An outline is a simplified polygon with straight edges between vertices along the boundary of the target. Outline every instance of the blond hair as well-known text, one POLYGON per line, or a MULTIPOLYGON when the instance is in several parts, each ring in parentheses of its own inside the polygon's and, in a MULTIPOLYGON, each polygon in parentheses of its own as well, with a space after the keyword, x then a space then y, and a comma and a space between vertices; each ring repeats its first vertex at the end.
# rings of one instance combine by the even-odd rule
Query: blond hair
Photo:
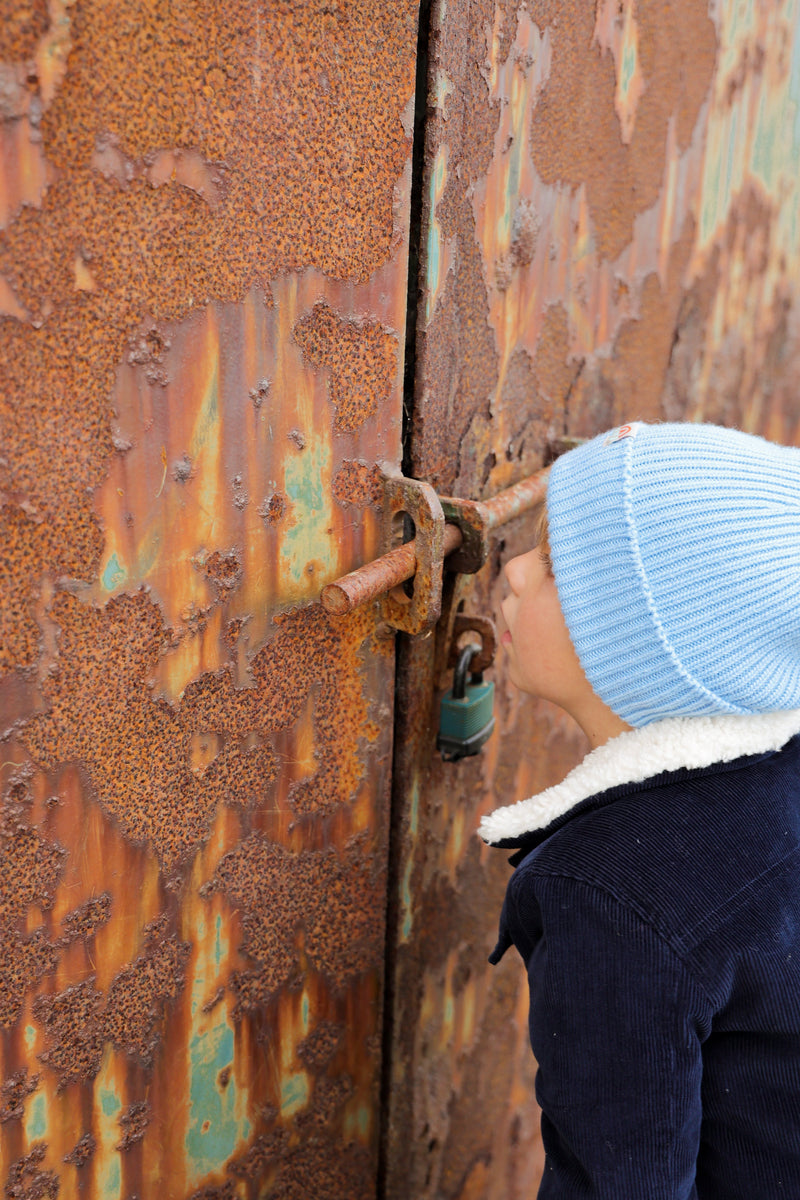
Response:
POLYGON ((549 525, 546 504, 543 500, 538 513, 534 527, 534 548, 538 550, 540 557, 546 566, 549 574, 553 575, 549 534, 549 525))

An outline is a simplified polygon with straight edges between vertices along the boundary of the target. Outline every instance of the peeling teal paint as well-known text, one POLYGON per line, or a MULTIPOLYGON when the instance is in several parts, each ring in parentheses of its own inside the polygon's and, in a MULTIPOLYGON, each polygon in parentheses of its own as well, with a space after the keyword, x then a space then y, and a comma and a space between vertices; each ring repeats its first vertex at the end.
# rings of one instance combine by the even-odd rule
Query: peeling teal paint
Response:
POLYGON ((125 568, 118 558, 116 553, 113 552, 102 573, 102 584, 106 591, 111 592, 121 584, 127 576, 127 572, 125 568))
POLYGON ((108 1170, 101 1184, 103 1200, 117 1200, 121 1190, 121 1168, 119 1155, 117 1154, 110 1160, 108 1170))
POLYGON ((192 1181, 199 1179, 210 1173, 221 1170, 227 1160, 240 1144, 247 1140, 252 1126, 246 1117, 236 1116, 236 1082, 232 1073, 226 1088, 220 1090, 217 1085, 219 1073, 232 1065, 234 1054, 234 1035, 232 1027, 224 1020, 212 1028, 192 1037, 190 1043, 190 1117, 185 1143, 192 1181))
POLYGON ((224 955, 222 936, 222 917, 218 914, 216 918, 215 927, 214 956, 215 963, 218 969, 222 962, 224 955))
POLYGON ((310 1001, 307 993, 304 992, 302 999, 301 1010, 301 1017, 304 1033, 308 1032, 310 1020, 310 1001))
POLYGON ((427 240, 427 257, 426 272, 427 276, 426 321, 430 320, 437 299, 444 282, 442 278, 442 242, 441 229, 436 216, 437 205, 444 192, 447 176, 446 147, 439 146, 431 171, 430 184, 430 219, 427 240))
POLYGON ((103 1200, 119 1200, 121 1189, 121 1175, 120 1156, 114 1147, 120 1133, 116 1119, 122 1108, 122 1103, 115 1090, 100 1083, 98 1094, 99 1106, 103 1118, 101 1127, 100 1146, 98 1157, 98 1174, 99 1194, 103 1200))
POLYGON ((290 1117, 303 1108, 307 1106, 309 1098, 309 1085, 308 1076, 304 1071, 290 1076, 282 1081, 281 1090, 281 1117, 286 1118, 290 1117))
POLYGON ((636 69, 636 50, 634 45, 627 45, 623 52, 620 77, 620 90, 623 97, 626 97, 636 69))
POLYGON ((100 1091, 100 1103, 103 1114, 108 1117, 113 1117, 120 1111, 122 1106, 118 1096, 114 1091, 103 1087, 100 1091))
POLYGON ((36 1094, 30 1104, 30 1109, 25 1121, 25 1134, 29 1143, 35 1140, 40 1140, 45 1138, 47 1131, 47 1119, 46 1098, 43 1093, 36 1094))
POLYGON ((290 581, 289 590, 292 598, 318 594, 320 586, 318 575, 309 573, 308 568, 310 563, 321 563, 323 571, 329 578, 336 568, 335 548, 329 532, 331 519, 329 493, 330 463, 330 448, 321 440, 316 440, 301 453, 287 459, 284 468, 284 486, 292 505, 295 523, 285 531, 282 541, 281 552, 285 573, 290 581))
POLYGON ((26 1048, 30 1051, 32 1051, 36 1041, 36 1029, 31 1025, 26 1025, 24 1034, 25 1038, 26 1048))

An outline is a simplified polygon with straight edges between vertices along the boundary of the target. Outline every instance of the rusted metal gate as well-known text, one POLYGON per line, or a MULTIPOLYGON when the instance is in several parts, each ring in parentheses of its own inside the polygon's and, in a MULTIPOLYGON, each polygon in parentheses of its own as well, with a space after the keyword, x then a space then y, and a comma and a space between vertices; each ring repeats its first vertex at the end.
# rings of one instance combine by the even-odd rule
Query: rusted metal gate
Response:
MULTIPOLYGON (((433 4, 269 0, 0 0, 0 559, 0 695, 4 735, 0 763, 0 1180, 6 1197, 205 1198, 496 1200, 534 1194, 540 1154, 518 965, 486 966, 507 866, 472 837, 480 812, 552 781, 580 752, 579 738, 553 710, 519 701, 497 667, 499 731, 479 760, 443 766, 432 752, 437 636, 394 637, 374 604, 331 619, 316 602, 323 584, 385 549, 380 462, 430 482, 442 494, 487 498, 539 468, 558 442, 634 417, 718 419, 797 443, 800 41, 796 3, 450 1, 433 4), (392 772, 395 643, 399 684, 392 772), (409 250, 413 319, 406 339, 409 250)), ((524 517, 495 535, 487 567, 449 587, 452 606, 482 614, 497 601, 501 560, 530 536, 524 517)))
MULTIPOLYGON (((800 444, 800 178, 800 12, 797 3, 603 0, 434 0, 431 11, 414 419, 407 449, 407 470, 447 495, 489 497, 541 467, 559 438, 588 436, 629 419, 705 419, 764 433, 782 442, 800 444)), ((535 1194, 542 1162, 527 1027, 527 986, 513 954, 486 973, 508 869, 503 853, 477 845, 473 832, 482 813, 556 782, 585 750, 573 725, 553 707, 521 700, 496 666, 498 731, 481 758, 443 765, 434 755, 426 704, 438 684, 431 642, 419 639, 404 646, 400 666, 392 857, 395 946, 392 970, 386 1194, 392 1200, 527 1200, 535 1194)), ((467 612, 495 612, 502 594, 501 562, 530 545, 531 523, 523 518, 496 533, 489 562, 459 593, 467 612)))

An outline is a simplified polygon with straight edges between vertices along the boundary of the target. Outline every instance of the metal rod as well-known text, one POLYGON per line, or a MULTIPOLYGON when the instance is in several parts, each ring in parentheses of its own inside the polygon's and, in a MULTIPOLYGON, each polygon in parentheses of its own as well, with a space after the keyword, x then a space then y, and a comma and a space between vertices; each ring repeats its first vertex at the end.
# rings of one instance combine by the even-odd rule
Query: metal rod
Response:
MULTIPOLYGON (((343 615, 383 594, 414 576, 417 566, 414 538, 324 587, 321 596, 322 606, 333 615, 343 615)), ((494 529, 533 507, 545 498, 548 470, 544 470, 517 483, 478 505, 485 519, 487 528, 494 529)), ((445 559, 462 545, 463 535, 457 525, 449 523, 445 525, 443 555, 445 559)))
MULTIPOLYGON (((322 588, 321 601, 326 611, 334 615, 344 615, 356 607, 380 596, 414 576, 417 568, 415 538, 322 588)), ((444 533, 444 558, 461 545, 463 538, 458 526, 447 524, 444 533)))
POLYGON ((502 491, 487 501, 480 502, 479 506, 485 515, 487 527, 492 530, 534 507, 545 499, 549 471, 549 467, 502 491))

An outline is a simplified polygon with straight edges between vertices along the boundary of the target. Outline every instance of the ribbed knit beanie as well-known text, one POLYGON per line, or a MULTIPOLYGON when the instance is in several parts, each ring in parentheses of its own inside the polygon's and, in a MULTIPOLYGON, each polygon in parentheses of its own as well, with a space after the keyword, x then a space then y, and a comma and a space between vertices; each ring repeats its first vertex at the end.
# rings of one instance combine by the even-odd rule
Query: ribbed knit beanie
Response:
POLYGON ((550 544, 554 576, 567 627, 587 678, 600 698, 629 724, 638 727, 668 716, 751 713, 800 707, 800 450, 777 445, 755 436, 711 425, 631 423, 596 438, 556 460, 551 469, 547 497, 550 544))

